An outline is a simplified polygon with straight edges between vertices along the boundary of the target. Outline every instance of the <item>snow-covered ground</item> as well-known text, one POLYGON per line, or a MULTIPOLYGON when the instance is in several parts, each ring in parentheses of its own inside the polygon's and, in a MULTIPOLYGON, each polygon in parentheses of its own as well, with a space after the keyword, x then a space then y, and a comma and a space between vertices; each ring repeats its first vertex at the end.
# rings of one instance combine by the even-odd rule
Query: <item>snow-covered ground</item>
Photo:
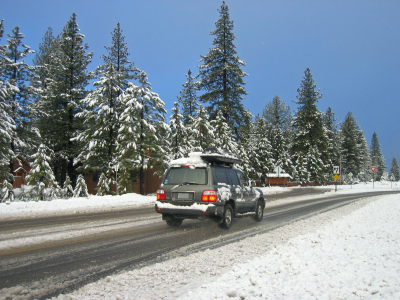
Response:
MULTIPOLYGON (((157 264, 117 274, 87 285, 68 295, 60 295, 58 299, 400 299, 400 194, 371 197, 256 236, 212 250, 208 250, 192 254, 181 248, 165 256, 174 257, 168 260, 162 259, 157 264)), ((126 208, 139 205, 154 205, 155 196, 126 195, 119 197, 94 197, 46 202, 37 202, 0 204, 0 218, 4 219, 98 211, 126 208)), ((375 188, 371 189, 373 184, 348 186, 339 186, 337 193, 347 193, 383 190, 400 190, 400 183, 386 184, 375 183, 375 188)), ((297 197, 267 203, 267 208, 282 203, 301 200, 305 197, 297 197)), ((281 192, 283 188, 262 188, 265 194, 281 192)), ((334 187, 329 187, 333 190, 326 194, 334 194, 334 187)), ((160 217, 153 220, 158 223, 160 217)), ((6 247, 13 247, 12 243, 6 247)))

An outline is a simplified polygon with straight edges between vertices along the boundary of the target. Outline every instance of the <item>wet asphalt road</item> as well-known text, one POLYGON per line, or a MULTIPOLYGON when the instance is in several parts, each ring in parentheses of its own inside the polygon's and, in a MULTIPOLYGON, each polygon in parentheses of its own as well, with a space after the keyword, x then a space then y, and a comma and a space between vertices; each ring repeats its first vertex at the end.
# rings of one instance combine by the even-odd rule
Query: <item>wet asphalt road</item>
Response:
MULTIPOLYGON (((283 226, 300 219, 350 203, 361 198, 383 194, 383 192, 345 195, 332 195, 328 197, 314 198, 307 200, 273 207, 265 210, 263 222, 257 223, 250 217, 234 218, 231 230, 224 230, 212 221, 185 220, 180 228, 170 228, 161 220, 161 216, 156 214, 153 207, 90 214, 0 222, 0 236, 10 236, 24 232, 31 234, 41 230, 57 231, 64 226, 97 226, 102 227, 101 223, 124 224, 123 228, 96 232, 87 235, 56 241, 48 241, 39 245, 25 246, 12 250, 0 251, 0 297, 18 291, 30 299, 43 299, 73 290, 83 285, 119 271, 137 268, 172 258, 172 251, 185 246, 188 254, 210 248, 214 248, 283 226)), ((285 193, 267 196, 269 201, 303 195, 308 195, 325 192, 322 189, 301 188, 285 193)))

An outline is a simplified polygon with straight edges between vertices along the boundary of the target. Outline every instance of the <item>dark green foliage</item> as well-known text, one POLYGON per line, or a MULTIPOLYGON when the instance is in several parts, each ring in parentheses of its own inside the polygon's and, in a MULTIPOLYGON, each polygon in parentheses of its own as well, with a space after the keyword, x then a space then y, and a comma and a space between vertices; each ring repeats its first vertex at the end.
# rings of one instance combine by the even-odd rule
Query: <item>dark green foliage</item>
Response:
POLYGON ((105 173, 111 173, 118 160, 116 152, 118 132, 121 126, 120 117, 126 106, 122 96, 129 85, 129 80, 134 78, 138 71, 128 59, 128 49, 125 43, 119 23, 112 34, 112 47, 106 47, 108 54, 102 56, 104 63, 96 68, 95 72, 97 81, 93 83, 95 89, 88 94, 81 102, 81 105, 86 108, 78 116, 84 120, 85 127, 83 131, 79 133, 76 140, 82 144, 83 148, 76 161, 81 163, 83 169, 95 169, 100 170, 105 173))
POLYGON ((386 168, 385 163, 385 159, 380 149, 380 145, 378 137, 376 133, 377 132, 374 132, 371 140, 370 151, 370 155, 372 166, 378 167, 377 168, 374 175, 375 175, 375 179, 376 181, 380 181, 383 174, 386 168))
POLYGON ((352 112, 349 112, 346 116, 344 121, 341 126, 342 140, 342 173, 347 174, 352 173, 353 175, 357 175, 359 170, 358 171, 359 165, 359 158, 357 144, 357 134, 358 126, 352 112))
POLYGON ((210 120, 215 119, 218 111, 221 111, 223 116, 237 137, 239 133, 239 129, 245 122, 245 110, 241 102, 244 96, 247 94, 244 88, 245 83, 243 77, 248 75, 240 68, 246 64, 236 56, 236 48, 233 42, 236 37, 233 33, 233 21, 230 20, 228 6, 223 2, 219 11, 220 17, 216 23, 216 29, 209 34, 216 36, 213 42, 214 48, 210 49, 209 53, 205 56, 201 55, 201 61, 202 65, 199 66, 199 73, 196 77, 201 78, 198 82, 199 89, 205 92, 200 97, 200 101, 209 104, 207 108, 210 115, 210 120))
POLYGON ((334 112, 333 112, 331 107, 329 107, 323 117, 323 122, 327 132, 328 142, 327 150, 330 154, 331 162, 329 173, 332 173, 333 169, 333 166, 340 166, 341 148, 341 144, 340 133, 338 129, 337 119, 334 112))
POLYGON ((43 134, 46 140, 54 151, 55 155, 54 167, 57 180, 61 183, 65 181, 67 174, 74 183, 77 174, 76 167, 73 162, 81 150, 83 145, 72 139, 76 133, 83 130, 83 120, 77 118, 77 114, 82 111, 82 105, 80 102, 87 94, 86 87, 91 77, 87 71, 87 67, 92 57, 92 53, 87 53, 88 49, 88 45, 83 43, 83 35, 79 33, 78 25, 76 22, 76 14, 73 14, 71 18, 67 23, 59 39, 59 43, 54 44, 55 40, 49 35, 45 42, 47 46, 43 46, 43 56, 37 61, 46 60, 47 55, 52 55, 52 58, 46 67, 48 72, 52 73, 51 80, 46 83, 46 87, 43 93, 43 99, 48 105, 46 109, 47 116, 42 116, 41 123, 43 124, 47 123, 52 125, 44 128, 43 134))
POLYGON ((399 168, 396 158, 394 157, 392 161, 390 172, 390 173, 393 177, 394 182, 395 181, 399 181, 400 179, 400 175, 399 168))
MULTIPOLYGON (((312 77, 310 69, 307 69, 300 86, 297 97, 298 101, 294 101, 299 107, 293 122, 295 133, 291 150, 293 162, 300 162, 299 157, 305 156, 307 169, 310 174, 310 180, 319 183, 325 181, 325 174, 330 163, 330 158, 327 146, 328 142, 327 132, 323 123, 322 113, 318 111, 316 104, 322 96, 316 86, 312 77)), ((304 165, 304 161, 301 159, 301 165, 304 165)), ((298 170, 297 174, 301 174, 300 170, 298 170)))
MULTIPOLYGON (((12 103, 10 100, 14 87, 3 75, 9 63, 10 62, 6 59, 7 47, 0 45, 0 177, 6 179, 10 184, 13 180, 12 175, 12 169, 10 162, 16 156, 11 146, 15 133, 14 121, 11 117, 12 109, 12 103)), ((3 36, 4 29, 3 26, 3 19, 0 22, 0 40, 3 36)))
POLYGON ((281 100, 279 96, 275 95, 272 101, 267 104, 263 111, 263 117, 267 122, 270 126, 266 132, 272 147, 272 156, 276 164, 282 167, 286 164, 286 169, 288 166, 288 162, 284 157, 288 150, 290 142, 291 120, 292 119, 290 111, 290 107, 285 105, 285 103, 281 100))
POLYGON ((36 148, 37 144, 37 136, 36 131, 32 128, 31 115, 30 98, 32 90, 29 86, 28 83, 33 67, 29 66, 24 60, 29 54, 34 52, 27 46, 23 42, 24 35, 20 31, 17 25, 8 36, 8 44, 3 53, 1 75, 2 79, 9 87, 7 92, 3 97, 9 106, 8 115, 12 120, 13 127, 9 133, 11 138, 10 145, 11 149, 10 154, 13 153, 13 157, 10 157, 11 161, 10 166, 10 172, 12 172, 12 163, 19 154, 25 157, 29 156, 32 148, 36 148))
POLYGON ((182 105, 182 113, 184 120, 184 125, 188 125, 190 121, 190 118, 195 116, 196 111, 198 108, 196 89, 196 84, 194 83, 194 79, 191 75, 192 73, 190 69, 189 68, 187 76, 186 74, 187 80, 184 85, 183 83, 183 88, 180 92, 180 96, 178 96, 179 101, 182 105))

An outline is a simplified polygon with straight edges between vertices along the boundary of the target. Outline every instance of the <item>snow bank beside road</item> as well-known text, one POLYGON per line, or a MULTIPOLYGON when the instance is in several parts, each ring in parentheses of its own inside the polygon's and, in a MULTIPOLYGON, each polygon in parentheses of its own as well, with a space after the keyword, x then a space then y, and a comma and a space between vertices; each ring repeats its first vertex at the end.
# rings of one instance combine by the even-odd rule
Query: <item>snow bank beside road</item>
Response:
POLYGON ((9 204, 0 203, 0 216, 1 220, 21 218, 30 218, 52 216, 83 213, 91 213, 114 210, 121 210, 139 206, 155 204, 156 200, 156 196, 152 195, 146 196, 135 194, 126 194, 119 196, 99 196, 91 195, 87 198, 83 197, 81 198, 61 199, 49 201, 45 201, 13 202, 9 204))
MULTIPOLYGON (((107 211, 128 209, 140 206, 151 206, 155 204, 156 200, 156 196, 154 195, 143 196, 138 194, 131 193, 118 196, 99 196, 91 195, 87 198, 83 197, 81 198, 61 199, 49 201, 38 201, 20 202, 16 201, 9 204, 4 203, 0 203, 0 219, 2 220, 24 218, 30 218, 52 216, 73 214, 86 213, 91 213, 107 211)), ((270 187, 272 188, 263 188, 264 194, 275 194, 290 190, 289 188, 270 187)))
POLYGON ((90 284, 68 295, 60 295, 57 299, 228 299, 400 299, 400 279, 398 275, 400 268, 400 228, 397 223, 400 218, 400 195, 391 195, 370 198, 279 228, 270 232, 213 250, 209 250, 185 256, 184 248, 180 256, 160 263, 112 276, 90 284))

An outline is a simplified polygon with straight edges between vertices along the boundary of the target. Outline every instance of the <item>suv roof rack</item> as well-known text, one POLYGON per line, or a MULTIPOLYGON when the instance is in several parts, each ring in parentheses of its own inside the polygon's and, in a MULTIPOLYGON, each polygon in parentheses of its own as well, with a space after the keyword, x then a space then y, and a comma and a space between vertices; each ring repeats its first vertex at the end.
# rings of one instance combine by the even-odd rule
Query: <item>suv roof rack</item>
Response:
POLYGON ((200 156, 204 160, 210 162, 229 164, 241 164, 242 162, 241 158, 234 154, 224 149, 223 149, 212 147, 208 148, 205 148, 200 156))

